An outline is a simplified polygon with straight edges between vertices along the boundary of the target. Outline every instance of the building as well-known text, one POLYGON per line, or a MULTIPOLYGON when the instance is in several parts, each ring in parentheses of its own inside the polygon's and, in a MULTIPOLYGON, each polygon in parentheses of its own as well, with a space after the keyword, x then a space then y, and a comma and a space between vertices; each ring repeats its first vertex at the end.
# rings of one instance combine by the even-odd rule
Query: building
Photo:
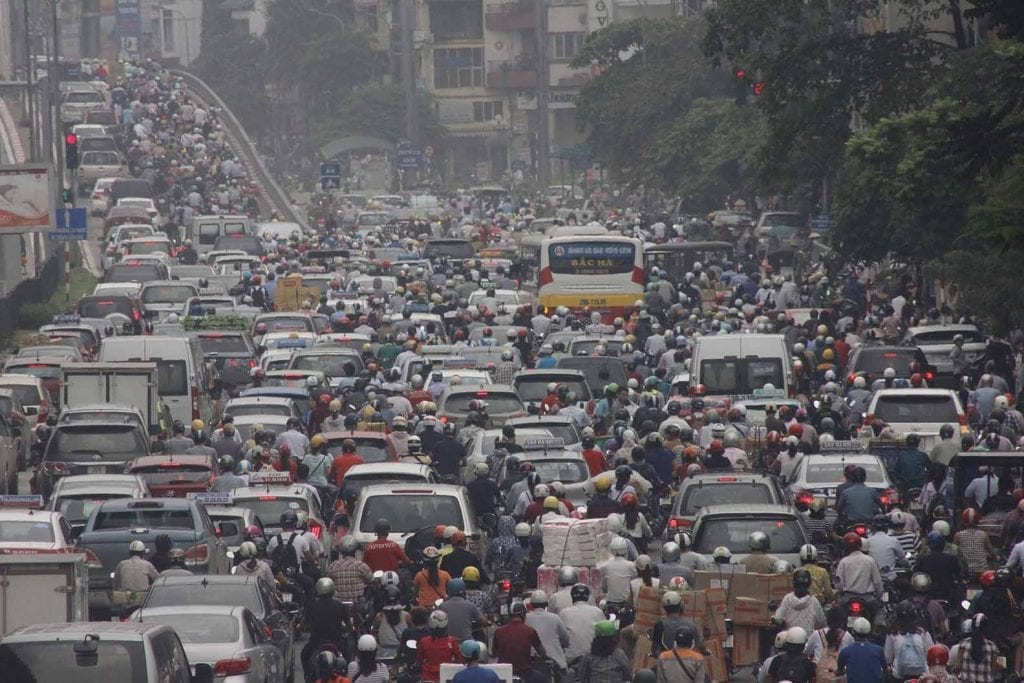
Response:
MULTIPOLYGON (((151 3, 149 14, 145 12, 147 1, 143 0, 143 27, 147 23, 145 17, 149 17, 149 29, 151 51, 158 54, 164 63, 174 63, 186 67, 199 56, 201 40, 202 0, 147 0, 151 3)), ((254 4, 263 0, 253 0, 254 4)))

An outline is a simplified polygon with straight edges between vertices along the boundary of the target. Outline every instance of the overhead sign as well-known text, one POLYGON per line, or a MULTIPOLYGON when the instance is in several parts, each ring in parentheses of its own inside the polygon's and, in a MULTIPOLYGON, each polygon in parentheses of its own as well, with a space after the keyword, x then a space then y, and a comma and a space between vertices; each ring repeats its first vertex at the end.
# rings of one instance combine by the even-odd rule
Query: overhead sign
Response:
POLYGON ((87 212, 86 208, 77 208, 73 209, 59 209, 55 212, 56 224, 56 230, 48 233, 48 239, 52 241, 79 241, 88 239, 87 212))
POLYGON ((341 177, 342 174, 341 169, 341 164, 337 162, 326 162, 320 164, 320 175, 323 177, 341 177))
POLYGON ((395 152, 396 164, 400 169, 415 169, 420 167, 423 161, 423 152, 418 146, 407 143, 398 147, 395 152))
POLYGON ((44 164, 23 164, 25 165, 0 166, 0 234, 19 233, 33 231, 51 231, 56 226, 55 207, 56 194, 53 190, 51 166, 44 164))
POLYGON ((142 33, 141 0, 117 0, 116 15, 116 33, 118 40, 119 57, 133 60, 141 57, 140 44, 142 33))
POLYGON ((824 213, 822 214, 817 214, 811 218, 810 223, 813 230, 827 230, 831 228, 833 224, 833 219, 831 213, 824 213))

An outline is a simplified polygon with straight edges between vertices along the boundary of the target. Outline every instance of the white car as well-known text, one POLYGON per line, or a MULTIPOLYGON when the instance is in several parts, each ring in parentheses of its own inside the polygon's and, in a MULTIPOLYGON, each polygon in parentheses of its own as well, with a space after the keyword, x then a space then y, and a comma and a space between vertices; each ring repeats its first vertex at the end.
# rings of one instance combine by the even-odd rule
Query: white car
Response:
POLYGON ((887 423, 891 429, 903 436, 913 433, 920 438, 920 449, 927 453, 940 441, 939 432, 943 424, 951 424, 958 427, 967 424, 967 417, 956 392, 944 389, 917 388, 883 389, 875 392, 869 405, 866 424, 875 419, 880 419, 887 423))
POLYGON ((89 205, 90 215, 102 216, 106 214, 109 208, 109 192, 111 185, 119 178, 113 177, 103 177, 97 179, 90 196, 89 205))
POLYGON ((156 220, 159 214, 154 202, 151 198, 130 197, 123 197, 117 201, 116 206, 122 207, 143 209, 152 220, 156 220))
POLYGON ((125 173, 125 168, 118 153, 107 151, 90 151, 81 153, 79 163, 79 176, 84 186, 90 186, 100 178, 116 176, 123 177, 125 173))

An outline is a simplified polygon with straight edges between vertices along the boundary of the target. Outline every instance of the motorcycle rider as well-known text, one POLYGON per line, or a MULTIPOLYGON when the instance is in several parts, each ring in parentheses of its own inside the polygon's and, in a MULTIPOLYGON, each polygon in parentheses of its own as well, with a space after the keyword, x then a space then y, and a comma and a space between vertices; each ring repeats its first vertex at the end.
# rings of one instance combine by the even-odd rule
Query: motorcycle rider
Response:
POLYGON ((448 634, 448 615, 441 610, 435 609, 428 618, 429 634, 419 639, 416 650, 417 664, 421 673, 421 680, 427 683, 438 683, 440 679, 440 667, 442 663, 463 663, 458 639, 448 634))
POLYGON ((848 681, 883 681, 883 674, 887 668, 886 658, 882 647, 870 641, 872 630, 871 624, 865 617, 858 617, 853 624, 854 643, 842 649, 839 654, 837 674, 846 676, 848 681))
POLYGON ((622 606, 631 604, 631 583, 638 575, 635 564, 626 558, 628 547, 624 538, 614 537, 608 547, 613 557, 599 565, 604 594, 608 604, 622 606))
POLYGON ((808 635, 804 629, 795 625, 787 630, 786 642, 780 655, 773 659, 768 673, 773 682, 789 681, 791 683, 810 683, 815 680, 816 667, 805 652, 808 635))
POLYGON ((359 549, 359 545, 354 536, 344 536, 338 546, 339 557, 327 567, 326 575, 333 580, 337 590, 335 597, 338 601, 358 603, 363 596, 367 587, 372 579, 373 572, 367 564, 356 558, 356 554, 359 549))
POLYGON ((847 554, 838 563, 835 571, 840 604, 845 606, 852 599, 857 598, 865 600, 869 605, 877 606, 877 600, 881 597, 884 587, 878 566, 872 558, 862 552, 862 538, 854 532, 848 532, 843 537, 843 545, 847 554))
POLYGON ((569 634, 564 622, 550 609, 548 596, 544 591, 538 589, 533 592, 530 597, 531 610, 526 614, 525 623, 536 631, 541 640, 545 645, 547 656, 553 661, 560 671, 564 672, 567 668, 565 649, 570 643, 569 634))
POLYGON ((741 562, 746 568, 746 572, 768 574, 773 573, 773 568, 778 559, 767 553, 769 546, 770 540, 766 533, 758 531, 750 533, 747 540, 750 552, 741 562))
POLYGON ((571 595, 571 590, 579 581, 579 575, 578 570, 570 566, 564 566, 559 569, 557 580, 558 584, 558 590, 551 595, 548 605, 548 609, 553 613, 557 615, 563 609, 572 606, 573 602, 571 595))
POLYGON ((349 613, 347 607, 334 599, 336 588, 333 581, 326 576, 317 580, 315 587, 315 598, 306 604, 303 619, 309 628, 310 636, 300 655, 304 671, 308 677, 312 654, 319 648, 326 645, 333 645, 337 651, 343 652, 346 646, 347 636, 351 626, 349 613))
POLYGON ((257 548, 255 543, 251 541, 245 541, 240 545, 238 553, 242 561, 237 564, 233 569, 233 573, 247 575, 256 575, 263 579, 270 586, 276 586, 276 579, 272 570, 269 564, 263 560, 257 557, 257 548))
POLYGON ((800 549, 801 569, 807 572, 811 578, 810 594, 814 596, 823 604, 831 604, 835 597, 835 593, 829 572, 826 568, 818 564, 818 550, 813 544, 805 544, 800 549))
POLYGON ((594 628, 597 623, 606 619, 604 612, 599 608, 588 603, 590 599, 590 588, 583 584, 576 584, 571 590, 572 605, 561 609, 558 614, 564 623, 569 633, 570 642, 566 650, 566 655, 569 668, 574 668, 577 662, 590 651, 590 646, 594 636, 594 628))
POLYGON ((682 595, 676 591, 668 591, 662 597, 661 602, 666 615, 655 622, 651 635, 652 653, 656 654, 671 649, 679 631, 686 630, 692 631, 696 645, 700 647, 703 641, 703 633, 701 628, 693 621, 684 617, 682 595))
POLYGON ((878 566, 883 581, 893 581, 896 577, 896 569, 907 565, 904 551, 898 539, 888 533, 888 528, 890 524, 890 520, 888 516, 880 514, 874 517, 872 521, 872 533, 868 538, 868 553, 878 566))

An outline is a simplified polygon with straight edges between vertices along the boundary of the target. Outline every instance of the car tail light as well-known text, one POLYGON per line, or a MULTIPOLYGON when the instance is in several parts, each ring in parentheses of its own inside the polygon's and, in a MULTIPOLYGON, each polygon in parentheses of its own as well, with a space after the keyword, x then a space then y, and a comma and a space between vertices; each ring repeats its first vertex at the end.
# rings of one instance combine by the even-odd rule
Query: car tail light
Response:
POLYGON ((57 461, 43 462, 41 466, 43 472, 55 474, 62 474, 67 468, 66 462, 57 461))
POLYGON ((854 532, 859 536, 863 538, 867 536, 867 526, 860 524, 854 527, 854 532))
POLYGON ((102 569, 102 563, 96 554, 91 549, 86 548, 81 551, 84 553, 86 560, 86 566, 90 569, 102 569))
POLYGON ((262 496, 259 496, 259 500, 262 501, 275 501, 277 500, 277 496, 271 495, 266 495, 262 496))
POLYGON ((808 491, 802 491, 797 494, 796 499, 799 502, 809 506, 813 501, 814 495, 808 491))
POLYGON ((318 522, 308 521, 308 529, 313 536, 317 539, 321 539, 323 530, 322 526, 318 522))
POLYGON ((257 364, 255 360, 251 359, 249 361, 249 366, 250 370, 251 370, 257 367, 257 364))
POLYGON ((37 424, 45 424, 48 417, 49 408, 47 399, 43 399, 40 403, 37 418, 37 424))
POLYGON ((133 308, 132 313, 132 317, 133 321, 136 321, 140 320, 141 316, 139 309, 133 308))
POLYGON ((895 504, 899 502, 899 498, 897 492, 891 489, 887 489, 880 493, 880 500, 883 505, 895 504))
POLYGON ((199 390, 197 386, 193 385, 191 389, 192 417, 193 420, 200 418, 199 393, 199 390))
POLYGON ((251 662, 250 658, 240 658, 238 659, 232 659, 220 660, 216 662, 213 668, 213 675, 225 677, 244 674, 250 672, 251 662))
POLYGON ((209 547, 205 544, 198 544, 190 547, 185 551, 185 558, 186 564, 194 566, 206 564, 209 560, 209 547))
POLYGON ((926 371, 923 376, 926 382, 931 383, 935 378, 935 373, 932 371, 926 371))

